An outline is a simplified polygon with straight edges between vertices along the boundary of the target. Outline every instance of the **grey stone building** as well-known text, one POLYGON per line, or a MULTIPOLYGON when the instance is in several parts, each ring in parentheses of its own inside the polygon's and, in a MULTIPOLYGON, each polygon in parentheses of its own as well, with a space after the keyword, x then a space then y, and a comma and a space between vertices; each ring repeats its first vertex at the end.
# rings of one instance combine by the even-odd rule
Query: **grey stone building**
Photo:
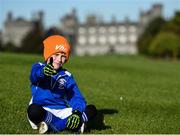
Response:
POLYGON ((21 47, 21 43, 22 39, 26 36, 26 34, 37 27, 38 26, 43 27, 43 21, 42 23, 43 17, 43 12, 40 12, 36 14, 34 14, 32 20, 29 21, 24 19, 25 18, 13 18, 13 16, 11 12, 10 11, 7 15, 6 22, 5 20, 4 27, 2 35, 3 42, 4 46, 6 43, 12 43, 17 47, 21 47))
POLYGON ((85 23, 83 24, 79 24, 77 30, 77 42, 75 47, 75 51, 77 55, 90 55, 105 54, 109 53, 122 54, 137 54, 138 52, 137 45, 137 41, 139 36, 144 30, 148 23, 155 18, 158 17, 162 16, 162 5, 156 4, 157 5, 153 5, 151 9, 147 11, 141 11, 140 13, 140 17, 139 22, 133 22, 126 18, 124 22, 117 22, 115 18, 112 19, 112 22, 108 23, 100 21, 97 21, 97 17, 95 15, 93 16, 88 16, 85 23))
POLYGON ((86 22, 85 24, 81 24, 78 28, 78 37, 76 49, 76 53, 79 55, 88 55, 105 54, 109 53, 126 54, 135 54, 137 53, 137 49, 136 44, 138 33, 138 29, 137 31, 138 24, 133 22, 129 22, 127 19, 126 21, 121 23, 119 22, 103 23, 105 22, 96 22, 92 23, 86 22))
POLYGON ((162 16, 162 5, 158 4, 154 5, 153 5, 151 9, 147 11, 141 11, 140 14, 139 21, 137 22, 133 22, 126 18, 124 22, 117 22, 115 18, 114 17, 110 23, 106 22, 104 22, 100 19, 95 16, 97 15, 91 15, 87 16, 86 21, 85 23, 79 23, 76 16, 74 9, 73 12, 67 16, 66 15, 63 19, 62 24, 66 25, 62 25, 63 31, 66 31, 66 36, 67 35, 71 34, 70 35, 74 37, 75 41, 73 42, 72 46, 74 49, 75 54, 80 55, 78 56, 89 55, 106 54, 110 53, 121 54, 128 54, 132 55, 138 53, 137 46, 137 41, 139 36, 143 31, 149 22, 154 18, 162 16), (69 30, 70 32, 67 32, 69 30))
MULTIPOLYGON (((55 30, 57 35, 57 31, 61 31, 61 33, 68 38, 72 46, 72 53, 80 56, 89 55, 95 55, 112 54, 110 53, 119 54, 128 54, 132 55, 138 53, 137 46, 137 41, 139 36, 144 30, 148 23, 154 18, 162 16, 162 5, 158 4, 154 4, 149 11, 140 11, 139 21, 135 22, 131 21, 127 18, 122 22, 117 22, 114 16, 111 22, 105 22, 101 19, 94 15, 88 15, 84 23, 80 23, 77 16, 75 9, 61 18, 60 26, 59 30, 55 30)), ((21 42, 28 32, 37 27, 42 27, 43 31, 43 12, 41 12, 34 14, 32 20, 29 21, 22 18, 13 19, 12 13, 8 13, 7 18, 4 24, 4 28, 2 32, 2 40, 4 44, 11 42, 17 47, 21 47, 21 42)), ((45 36, 46 34, 46 30, 44 30, 45 36)), ((47 32, 50 33, 52 32, 47 32)))

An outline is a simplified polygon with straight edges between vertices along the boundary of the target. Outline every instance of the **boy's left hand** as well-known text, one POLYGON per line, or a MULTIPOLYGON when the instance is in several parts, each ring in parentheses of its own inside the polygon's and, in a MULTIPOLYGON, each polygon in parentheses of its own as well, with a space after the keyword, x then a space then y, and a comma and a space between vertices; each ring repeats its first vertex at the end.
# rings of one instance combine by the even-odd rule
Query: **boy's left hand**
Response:
POLYGON ((69 129, 73 130, 79 127, 79 126, 81 122, 81 112, 77 111, 79 110, 74 110, 73 113, 68 119, 66 123, 66 127, 69 129))

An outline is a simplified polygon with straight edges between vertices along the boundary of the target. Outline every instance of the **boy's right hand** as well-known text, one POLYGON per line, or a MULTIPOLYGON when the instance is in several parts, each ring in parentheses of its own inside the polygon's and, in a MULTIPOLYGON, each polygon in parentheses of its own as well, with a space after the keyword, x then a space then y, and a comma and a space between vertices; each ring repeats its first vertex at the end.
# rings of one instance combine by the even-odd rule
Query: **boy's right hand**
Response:
POLYGON ((57 73, 55 69, 54 69, 52 64, 53 62, 53 58, 51 56, 50 61, 50 63, 46 65, 43 69, 43 71, 44 75, 49 76, 51 76, 57 73))

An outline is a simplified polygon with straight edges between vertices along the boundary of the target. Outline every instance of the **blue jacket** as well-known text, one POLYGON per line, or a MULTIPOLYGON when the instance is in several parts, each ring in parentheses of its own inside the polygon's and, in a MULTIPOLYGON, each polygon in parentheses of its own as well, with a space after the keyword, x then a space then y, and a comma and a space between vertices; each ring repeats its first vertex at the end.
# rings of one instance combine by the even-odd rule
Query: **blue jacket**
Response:
POLYGON ((61 109, 69 107, 73 108, 73 110, 78 110, 81 112, 83 112, 84 111, 86 106, 86 102, 79 89, 71 73, 62 68, 57 71, 58 72, 57 74, 52 76, 53 77, 48 77, 43 74, 43 68, 44 68, 46 64, 40 62, 33 65, 32 68, 30 76, 31 85, 32 99, 32 103, 38 104, 44 107, 47 107, 53 109, 61 109))

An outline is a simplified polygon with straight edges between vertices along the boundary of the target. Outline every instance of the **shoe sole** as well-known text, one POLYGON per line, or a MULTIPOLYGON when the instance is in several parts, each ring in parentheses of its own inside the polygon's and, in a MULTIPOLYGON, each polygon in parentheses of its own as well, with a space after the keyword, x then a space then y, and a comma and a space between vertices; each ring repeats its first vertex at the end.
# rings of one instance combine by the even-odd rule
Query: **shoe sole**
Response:
POLYGON ((46 133, 48 129, 48 127, 46 123, 45 122, 41 122, 39 125, 39 133, 42 134, 46 133))

